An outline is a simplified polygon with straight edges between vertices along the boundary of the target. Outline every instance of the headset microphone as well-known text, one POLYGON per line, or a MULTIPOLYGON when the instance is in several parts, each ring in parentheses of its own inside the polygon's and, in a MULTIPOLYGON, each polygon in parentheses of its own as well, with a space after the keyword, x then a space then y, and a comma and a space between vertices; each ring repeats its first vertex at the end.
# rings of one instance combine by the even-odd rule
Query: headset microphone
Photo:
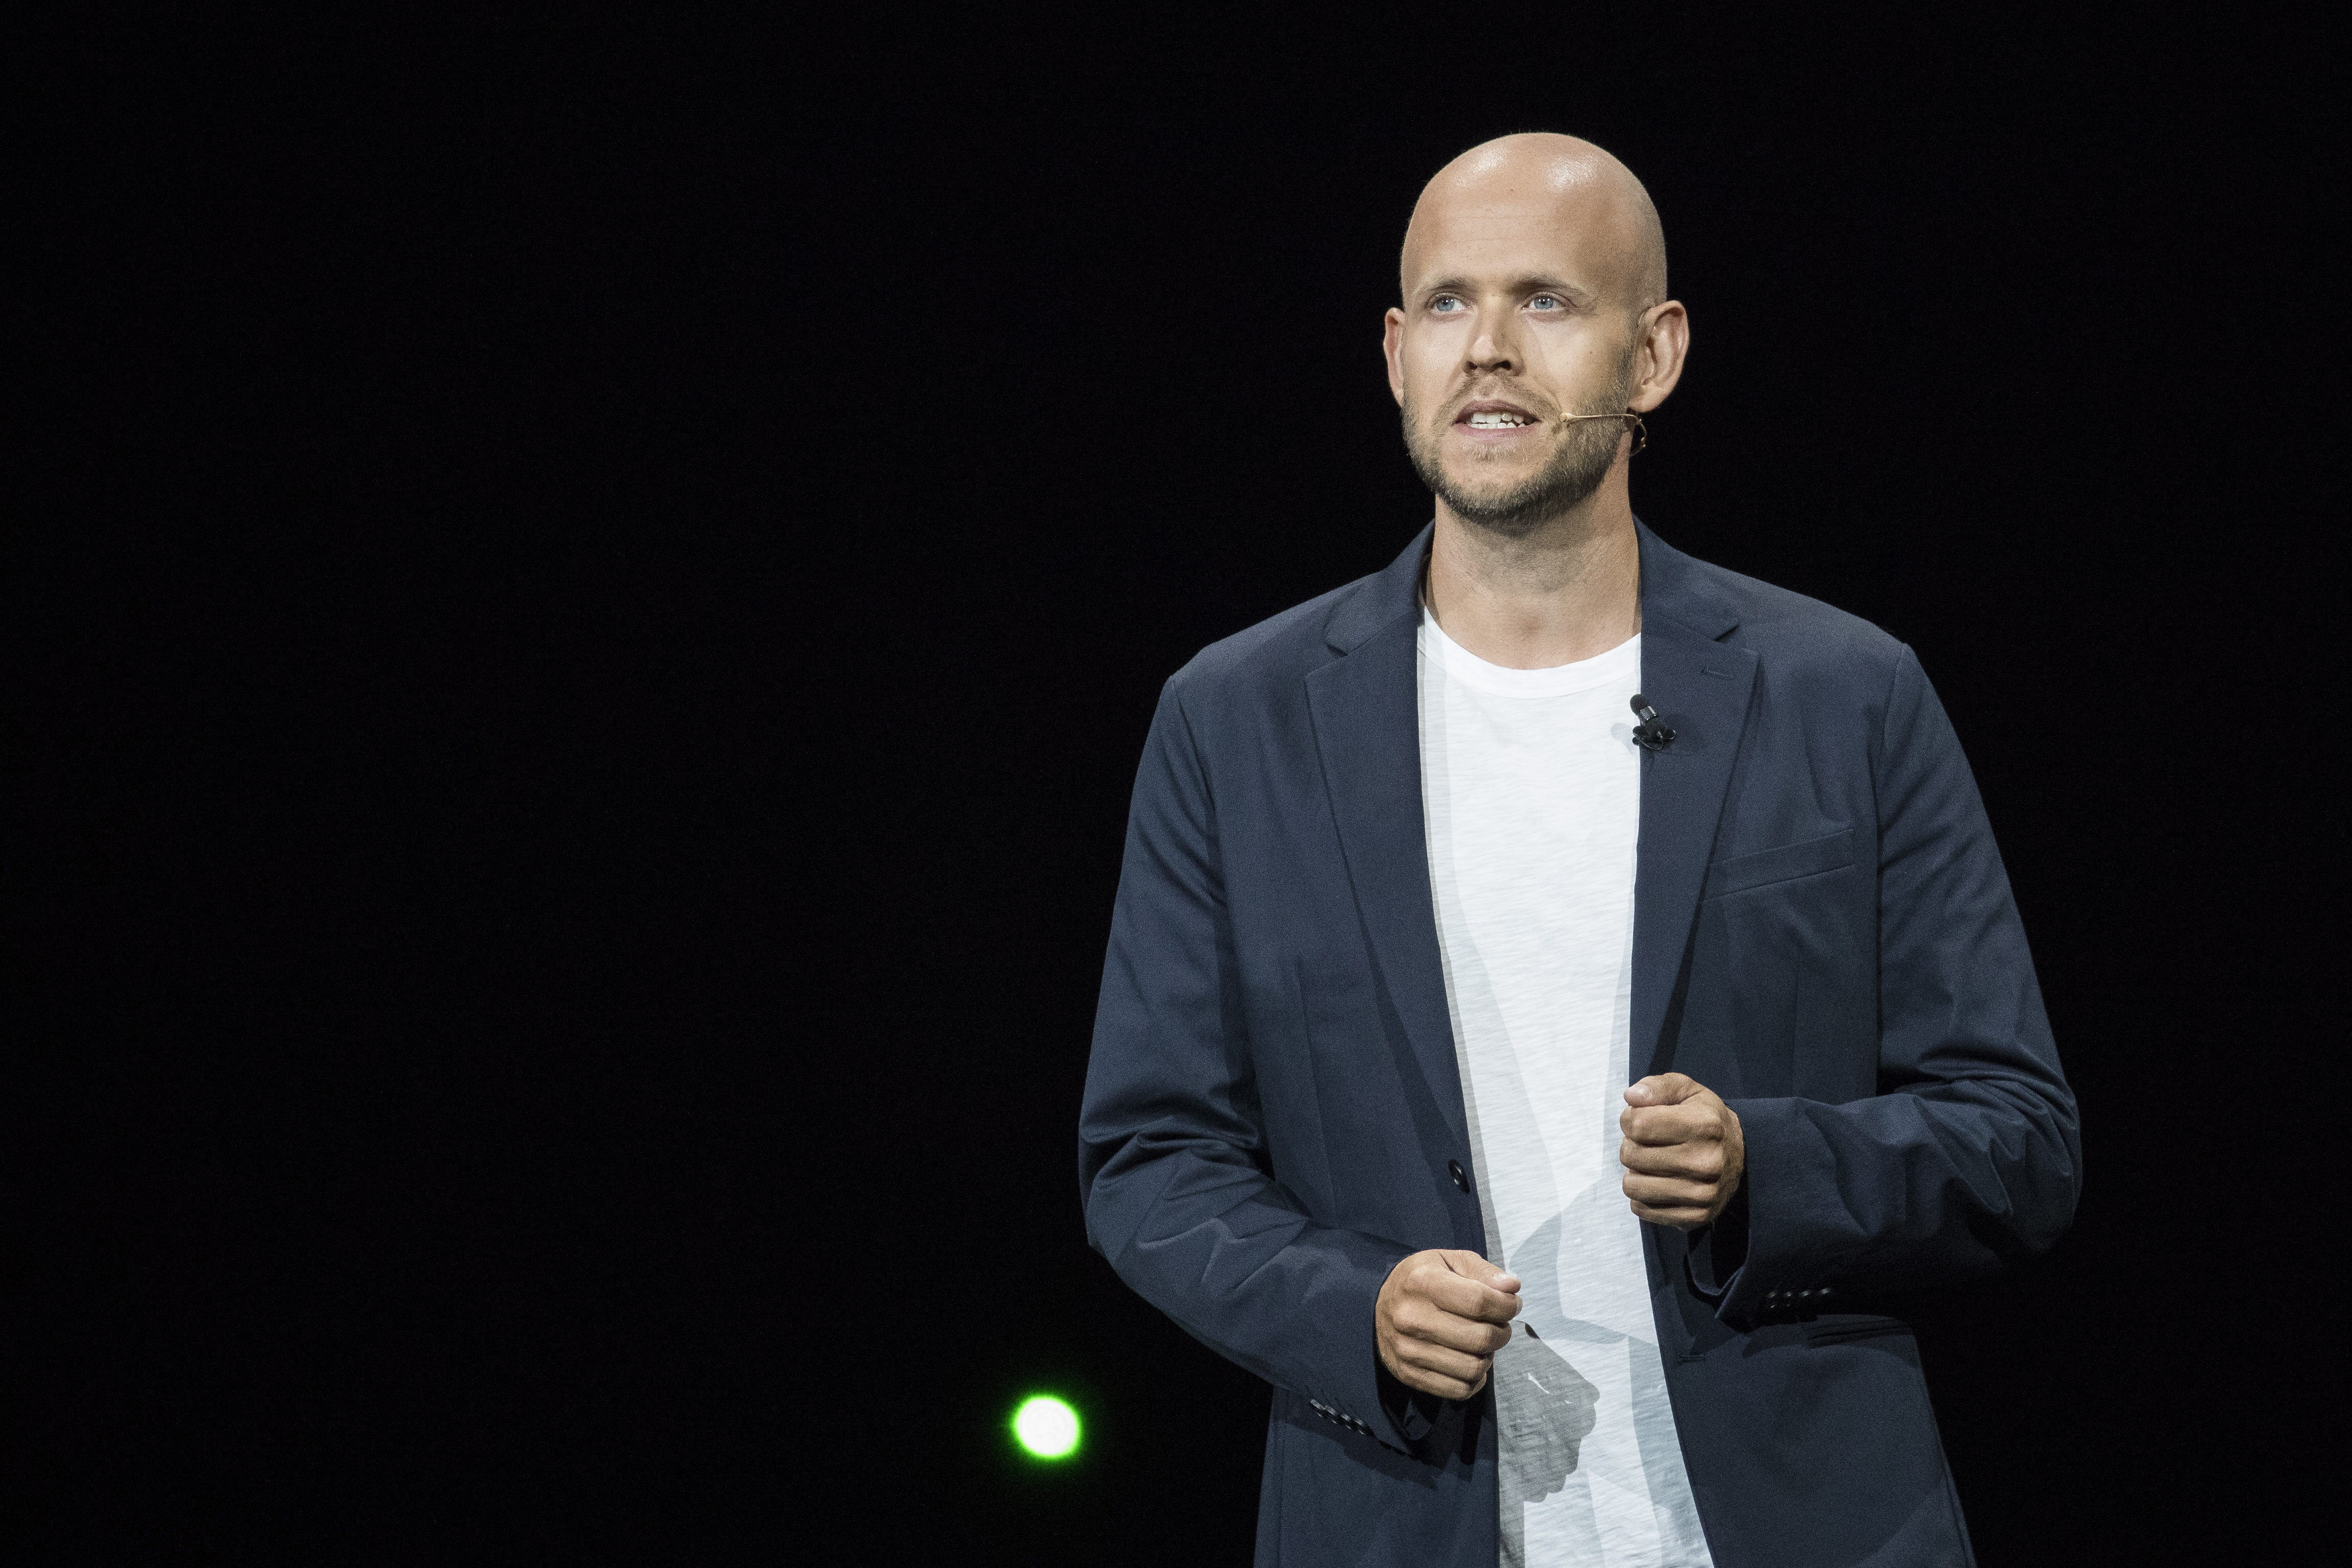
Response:
POLYGON ((1562 424, 1595 420, 1613 418, 1631 422, 1630 429, 1637 439, 1637 444, 1630 455, 1638 455, 1646 448, 1646 427, 1639 415, 1629 411, 1620 413, 1559 414, 1562 424))
POLYGON ((1635 693, 1631 699, 1631 707, 1638 722, 1631 735, 1635 743, 1651 751, 1663 751, 1675 740, 1677 732, 1661 723, 1655 709, 1648 706, 1643 694, 1635 693))

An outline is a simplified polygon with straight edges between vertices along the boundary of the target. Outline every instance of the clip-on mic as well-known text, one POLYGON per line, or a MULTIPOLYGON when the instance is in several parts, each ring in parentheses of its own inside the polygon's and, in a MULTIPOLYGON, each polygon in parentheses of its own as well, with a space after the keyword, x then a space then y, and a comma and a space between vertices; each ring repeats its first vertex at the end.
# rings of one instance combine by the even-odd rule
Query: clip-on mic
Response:
POLYGON ((1662 724, 1655 710, 1647 705, 1643 695, 1637 692, 1631 699, 1631 707, 1638 722, 1631 733, 1635 743, 1651 751, 1663 751, 1675 740, 1677 732, 1662 724))

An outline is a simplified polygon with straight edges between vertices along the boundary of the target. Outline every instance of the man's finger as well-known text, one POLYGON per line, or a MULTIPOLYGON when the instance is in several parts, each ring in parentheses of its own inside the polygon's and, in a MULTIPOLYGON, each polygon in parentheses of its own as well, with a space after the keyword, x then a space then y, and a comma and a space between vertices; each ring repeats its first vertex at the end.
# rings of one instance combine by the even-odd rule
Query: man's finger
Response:
POLYGON ((1447 1266, 1451 1278, 1437 1276, 1432 1271, 1420 1281, 1428 1298, 1449 1312, 1483 1322, 1506 1322, 1518 1311, 1519 1279, 1477 1253, 1460 1249, 1440 1249, 1435 1256, 1447 1266))
POLYGON ((1394 1322, 1398 1335, 1436 1344, 1471 1355, 1489 1356, 1509 1342, 1510 1331, 1505 1324, 1483 1321, 1444 1311, 1430 1301, 1412 1302, 1397 1312, 1394 1322))
POLYGON ((1464 1352, 1420 1339, 1401 1339, 1396 1344, 1395 1358, 1401 1363, 1423 1371, 1465 1382, 1474 1382, 1485 1375, 1492 1357, 1464 1352))
POLYGON ((1622 1179, 1621 1189, 1631 1201, 1655 1208, 1695 1207, 1703 1210, 1712 1205, 1717 1196, 1718 1183, 1647 1176, 1630 1173, 1622 1179))
POLYGON ((1685 1103, 1670 1106, 1630 1108, 1620 1114, 1620 1126, 1624 1134, 1637 1143, 1651 1145, 1676 1144, 1722 1132, 1720 1115, 1707 1103, 1685 1103))
POLYGON ((1646 1106, 1676 1104, 1703 1091, 1701 1086, 1686 1075, 1678 1071, 1644 1077, 1626 1089, 1623 1096, 1629 1105, 1646 1106))
POLYGON ((1649 1147, 1631 1141, 1621 1144, 1620 1164, 1629 1171, 1649 1176, 1675 1176, 1708 1181, 1718 1179, 1727 1168, 1727 1155, 1720 1141, 1711 1139, 1649 1147))
POLYGON ((1522 1303, 1515 1291, 1507 1291, 1460 1275, 1437 1276, 1430 1272, 1415 1282, 1423 1285, 1425 1299, 1441 1309, 1460 1317, 1485 1322, 1505 1322, 1516 1316, 1522 1303))
POLYGON ((1440 1376, 1409 1365, 1394 1369, 1401 1382, 1418 1391, 1450 1400, 1462 1400, 1475 1395, 1485 1385, 1486 1375, 1483 1371, 1473 1383, 1440 1376))
POLYGON ((1476 1252, 1459 1249, 1442 1249, 1438 1254, 1452 1271, 1486 1285, 1496 1290, 1515 1293, 1521 1287, 1517 1276, 1495 1264, 1476 1252))

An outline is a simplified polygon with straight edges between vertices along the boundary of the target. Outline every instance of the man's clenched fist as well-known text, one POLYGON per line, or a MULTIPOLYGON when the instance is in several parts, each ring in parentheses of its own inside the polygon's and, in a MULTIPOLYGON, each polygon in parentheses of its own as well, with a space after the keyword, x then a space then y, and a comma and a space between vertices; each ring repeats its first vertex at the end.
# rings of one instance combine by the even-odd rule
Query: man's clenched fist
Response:
POLYGON ((1463 1399, 1478 1391, 1487 1378, 1493 1354, 1511 1339, 1508 1322, 1520 1311, 1519 1281, 1473 1251, 1434 1249, 1409 1255, 1395 1266, 1380 1292, 1375 1312, 1379 1355, 1393 1375, 1410 1388, 1448 1399, 1463 1399))
POLYGON ((1622 1186, 1639 1219, 1689 1230, 1716 1220, 1737 1191, 1744 1171, 1744 1144, 1738 1117, 1717 1096, 1684 1074, 1673 1072, 1643 1078, 1623 1092, 1629 1108, 1621 1113, 1621 1161, 1626 1171, 1622 1186))

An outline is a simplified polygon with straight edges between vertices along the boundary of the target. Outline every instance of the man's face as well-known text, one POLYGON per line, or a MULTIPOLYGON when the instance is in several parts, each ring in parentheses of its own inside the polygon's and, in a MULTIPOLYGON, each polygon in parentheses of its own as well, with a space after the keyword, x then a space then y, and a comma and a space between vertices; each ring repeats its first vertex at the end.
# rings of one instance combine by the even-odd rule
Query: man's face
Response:
POLYGON ((1614 276, 1571 202, 1541 189, 1523 199, 1508 194, 1427 205, 1417 216, 1404 262, 1405 303, 1390 313, 1387 339, 1391 384, 1400 400, 1408 450, 1424 482, 1465 520, 1510 531, 1532 528, 1592 494, 1612 465, 1626 430, 1615 418, 1563 423, 1561 414, 1616 413, 1625 409, 1637 332, 1630 306, 1602 286, 1614 276))

